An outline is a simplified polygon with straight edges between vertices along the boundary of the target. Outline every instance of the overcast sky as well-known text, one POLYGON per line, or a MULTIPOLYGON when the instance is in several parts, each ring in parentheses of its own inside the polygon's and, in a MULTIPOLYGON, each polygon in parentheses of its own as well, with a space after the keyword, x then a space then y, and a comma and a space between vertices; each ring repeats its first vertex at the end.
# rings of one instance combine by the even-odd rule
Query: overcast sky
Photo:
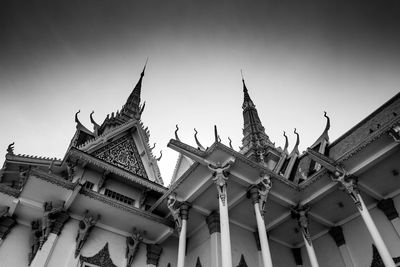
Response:
POLYGON ((142 87, 142 100, 146 100, 146 109, 141 119, 151 132, 150 143, 157 142, 156 153, 162 149, 164 155, 159 165, 164 179, 168 185, 178 154, 166 147, 168 140, 174 136, 175 124, 179 123, 181 140, 194 146, 193 127, 197 128, 203 147, 213 143, 213 125, 217 124, 223 143, 228 144, 227 136, 231 137, 235 149, 241 145, 243 121, 241 107, 243 99, 240 71, 242 68, 248 89, 270 138, 278 146, 283 146, 282 130, 287 130, 292 145, 294 141, 293 128, 297 127, 301 139, 300 150, 304 150, 318 138, 325 126, 323 111, 327 111, 331 118, 331 142, 337 138, 397 93, 400 87, 400 1, 268 1, 225 0, 115 1, 96 0, 90 1, 52 1, 3 1, 0 5, 0 149, 4 156, 8 144, 15 141, 15 153, 62 158, 75 131, 74 114, 80 109, 80 121, 90 129, 89 113, 93 110, 95 119, 101 124, 106 115, 121 108, 137 81, 147 57, 149 61, 142 87))

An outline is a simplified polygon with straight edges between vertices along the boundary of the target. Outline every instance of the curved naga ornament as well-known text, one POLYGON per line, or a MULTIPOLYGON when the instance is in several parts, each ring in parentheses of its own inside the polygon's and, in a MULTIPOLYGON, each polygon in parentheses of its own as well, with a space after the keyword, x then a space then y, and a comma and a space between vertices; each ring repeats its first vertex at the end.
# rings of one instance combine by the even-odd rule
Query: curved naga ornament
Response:
POLYGON ((10 144, 9 145, 7 149, 7 154, 14 155, 14 146, 15 142, 14 142, 10 144))
POLYGON ((178 136, 178 131, 179 129, 178 124, 176 124, 175 137, 176 140, 179 141, 180 141, 179 137, 178 136))
POLYGON ((194 137, 199 150, 204 151, 205 151, 205 148, 202 146, 197 137, 198 132, 197 131, 195 127, 194 129, 195 133, 194 137))
POLYGON ((168 196, 167 203, 168 209, 169 209, 174 220, 177 231, 180 232, 182 225, 182 221, 180 215, 180 208, 176 208, 175 206, 176 202, 176 194, 172 194, 168 196))
POLYGON ((215 166, 211 164, 208 165, 208 168, 213 172, 213 176, 214 176, 212 179, 215 184, 216 184, 218 192, 219 197, 221 200, 224 207, 226 203, 226 194, 227 196, 226 187, 226 181, 228 180, 228 176, 229 174, 228 170, 231 166, 231 162, 229 162, 223 166, 219 163, 215 166))

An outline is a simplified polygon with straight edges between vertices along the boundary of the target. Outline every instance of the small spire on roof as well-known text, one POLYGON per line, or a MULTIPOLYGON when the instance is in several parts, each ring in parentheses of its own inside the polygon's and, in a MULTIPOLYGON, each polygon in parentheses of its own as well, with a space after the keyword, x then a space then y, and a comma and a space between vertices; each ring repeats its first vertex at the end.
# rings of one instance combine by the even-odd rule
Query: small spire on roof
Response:
POLYGON ((218 126, 214 125, 214 132, 215 138, 215 142, 220 142, 220 139, 218 134, 217 127, 218 126))
POLYGON ((249 101, 251 101, 251 99, 248 93, 248 92, 245 82, 243 75, 243 73, 241 69, 241 74, 243 86, 244 100, 244 102, 249 101))

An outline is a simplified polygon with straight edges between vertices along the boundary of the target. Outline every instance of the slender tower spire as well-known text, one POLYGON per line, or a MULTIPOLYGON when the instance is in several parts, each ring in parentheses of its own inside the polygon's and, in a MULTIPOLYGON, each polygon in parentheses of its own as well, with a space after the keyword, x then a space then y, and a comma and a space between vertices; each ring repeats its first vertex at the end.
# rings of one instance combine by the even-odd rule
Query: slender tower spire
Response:
POLYGON ((260 120, 258 114, 256 107, 251 99, 244 79, 242 74, 243 91, 244 97, 243 106, 242 104, 243 112, 244 125, 243 129, 242 152, 247 155, 250 151, 254 151, 254 154, 262 157, 261 153, 265 152, 265 148, 268 146, 273 146, 268 136, 265 132, 265 129, 260 120))
POLYGON ((142 71, 140 75, 140 77, 136 85, 131 93, 128 98, 126 104, 122 107, 122 112, 126 114, 130 117, 133 117, 140 118, 142 108, 140 105, 141 99, 141 95, 142 81, 144 76, 147 63, 148 60, 146 58, 146 62, 142 71))

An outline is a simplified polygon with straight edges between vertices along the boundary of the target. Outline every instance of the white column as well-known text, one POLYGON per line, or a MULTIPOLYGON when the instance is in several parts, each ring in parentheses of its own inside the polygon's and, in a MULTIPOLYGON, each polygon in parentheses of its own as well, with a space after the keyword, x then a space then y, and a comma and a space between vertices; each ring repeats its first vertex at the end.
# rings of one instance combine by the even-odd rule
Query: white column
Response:
POLYGON ((32 267, 46 267, 57 242, 58 238, 58 234, 50 233, 46 241, 43 245, 41 249, 38 250, 35 256, 30 265, 32 267))
POLYGON ((229 224, 228 206, 227 195, 227 185, 226 181, 228 181, 227 172, 230 167, 230 163, 228 163, 223 166, 219 164, 216 166, 209 164, 209 168, 213 173, 213 181, 216 185, 218 191, 219 209, 220 216, 221 238, 222 262, 222 267, 232 267, 232 259, 231 246, 229 224))
POLYGON ((258 230, 260 241, 261 248, 263 261, 264 263, 264 267, 272 267, 272 261, 268 242, 266 230, 263 218, 262 217, 259 206, 259 203, 255 203, 254 205, 257 223, 258 230))
POLYGON ((319 267, 319 266, 315 252, 314 247, 313 249, 311 239, 309 243, 308 241, 304 234, 302 234, 303 240, 304 241, 308 256, 309 256, 310 262, 312 267, 319 267))
POLYGON ((258 231, 260 244, 261 248, 264 267, 272 267, 272 261, 268 242, 266 229, 264 219, 261 213, 261 206, 263 211, 265 208, 267 199, 269 191, 271 188, 271 183, 269 177, 265 176, 260 179, 258 184, 250 187, 249 191, 254 207, 257 224, 258 231))
POLYGON ((301 229, 301 232, 306 249, 312 267, 319 267, 319 266, 314 248, 312 244, 311 238, 308 226, 309 226, 308 214, 309 208, 308 206, 298 206, 291 210, 292 211, 298 221, 298 224, 301 229))
POLYGON ((378 230, 360 194, 356 192, 356 195, 360 204, 361 205, 357 205, 357 207, 367 227, 370 234, 379 253, 386 267, 394 267, 396 266, 378 230))
POLYGON ((210 263, 210 267, 220 267, 222 266, 221 251, 221 244, 220 223, 220 217, 218 213, 214 211, 206 218, 206 222, 209 230, 210 236, 210 256, 211 254, 210 263))
POLYGON ((343 173, 337 172, 333 174, 337 177, 332 180, 339 182, 343 187, 347 194, 351 197, 362 217, 372 238, 377 249, 386 267, 395 267, 395 264, 381 236, 362 198, 357 189, 357 178, 352 176, 346 176, 345 170, 341 172, 343 173))
MULTIPOLYGON (((226 195, 224 196, 224 200, 223 201, 220 195, 219 200, 220 219, 221 233, 221 240, 222 260, 222 267, 232 267, 232 261, 231 246, 230 235, 229 222, 228 209, 226 195)), ((226 183, 225 185, 225 191, 226 189, 226 183)))
POLYGON ((184 267, 185 265, 186 244, 187 223, 188 217, 188 211, 189 207, 187 204, 183 203, 180 208, 181 226, 179 240, 178 254, 177 267, 184 267))

